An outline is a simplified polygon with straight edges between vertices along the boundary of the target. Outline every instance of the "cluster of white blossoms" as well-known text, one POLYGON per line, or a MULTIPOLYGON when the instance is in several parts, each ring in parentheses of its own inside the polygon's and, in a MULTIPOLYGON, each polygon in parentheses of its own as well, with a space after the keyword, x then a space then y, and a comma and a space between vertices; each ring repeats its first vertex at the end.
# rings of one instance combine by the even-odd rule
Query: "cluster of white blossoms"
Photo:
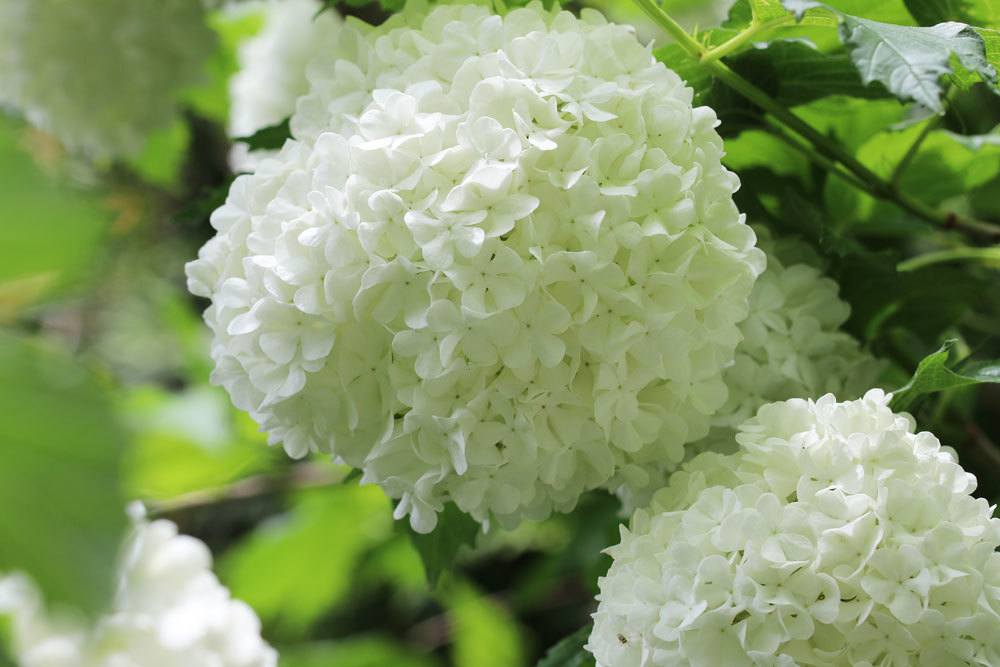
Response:
MULTIPOLYGON (((328 48, 335 48, 342 21, 333 9, 325 9, 320 0, 266 0, 258 10, 264 22, 260 32, 240 45, 238 53, 239 69, 230 82, 230 105, 229 134, 234 137, 247 137, 264 128, 276 125, 290 117, 295 109, 297 99, 308 91, 309 85, 306 75, 307 64, 317 54, 328 48)), ((234 165, 238 170, 251 170, 259 161, 240 151, 234 165)))
POLYGON ((77 618, 49 613, 32 581, 20 574, 0 578, 0 620, 8 614, 14 651, 20 667, 247 667, 277 667, 277 653, 261 639, 259 619, 245 603, 233 599, 211 571, 211 556, 207 547, 197 539, 178 534, 175 524, 161 519, 150 523, 139 519, 125 545, 119 569, 117 587, 110 609, 90 625, 77 618))
POLYGON ((31 123, 55 135, 67 148, 99 159, 131 155, 140 149, 149 133, 169 124, 177 110, 177 94, 184 87, 197 82, 204 63, 214 47, 214 35, 206 25, 202 0, 95 0, 73 3, 62 0, 0 0, 0 104, 23 114, 31 123))
POLYGON ((692 92, 623 26, 608 24, 597 12, 549 12, 536 3, 500 17, 477 5, 447 5, 423 14, 412 6, 377 29, 349 21, 333 46, 309 65, 310 92, 300 99, 291 123, 295 140, 234 183, 226 204, 211 217, 218 232, 188 267, 189 289, 213 300, 205 318, 214 333, 215 380, 294 457, 323 450, 364 471, 364 480, 382 485, 417 531, 430 531, 448 500, 481 522, 508 524, 571 509, 583 491, 603 486, 624 464, 683 458, 683 444, 706 435, 710 418, 727 400, 721 370, 731 363, 754 280, 765 261, 732 198, 739 180, 721 165, 722 145, 711 108, 692 108, 692 92))
POLYGON ((958 465, 955 455, 928 432, 915 433, 911 416, 893 413, 882 390, 872 390, 860 400, 838 403, 831 394, 816 401, 797 399, 766 405, 739 430, 740 452, 730 456, 706 452, 673 477, 669 486, 657 494, 650 510, 636 512, 631 530, 623 529, 621 543, 608 551, 615 561, 600 583, 599 607, 588 646, 602 667, 687 665, 698 666, 999 665, 1000 656, 1000 525, 987 501, 971 496, 977 481, 958 465))
MULTIPOLYGON (((708 450, 730 453, 736 449, 735 429, 766 403, 795 398, 817 398, 830 392, 842 400, 856 398, 873 386, 886 365, 863 349, 856 339, 841 329, 851 313, 849 305, 839 298, 839 286, 813 265, 819 261, 807 245, 794 239, 774 240, 765 228, 757 228, 758 246, 767 254, 767 268, 757 281, 751 294, 749 316, 740 325, 742 339, 737 348, 734 364, 725 370, 723 378, 729 391, 727 401, 713 417, 711 434, 688 448, 690 454, 708 450)), ((610 485, 621 499, 627 513, 646 505, 655 491, 664 486, 676 463, 628 466, 610 485)))

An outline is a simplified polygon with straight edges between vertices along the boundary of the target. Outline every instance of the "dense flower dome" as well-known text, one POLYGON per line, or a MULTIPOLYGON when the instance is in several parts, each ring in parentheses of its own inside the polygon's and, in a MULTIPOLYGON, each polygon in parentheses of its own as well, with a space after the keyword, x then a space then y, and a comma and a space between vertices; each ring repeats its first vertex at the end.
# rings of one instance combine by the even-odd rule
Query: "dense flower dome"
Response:
POLYGON ((48 613, 34 584, 19 573, 0 579, 0 619, 9 614, 12 644, 20 667, 277 667, 277 653, 262 640, 257 615, 244 603, 233 599, 211 571, 211 556, 207 547, 197 539, 179 534, 175 525, 162 519, 150 523, 139 519, 124 547, 116 590, 110 610, 89 626, 79 618, 48 613))
POLYGON ((582 492, 602 486, 629 461, 681 460, 684 443, 703 436, 726 396, 720 370, 731 362, 753 282, 763 267, 763 256, 731 197, 739 180, 721 165, 722 146, 712 109, 691 107, 692 92, 623 26, 608 24, 595 12, 548 12, 537 3, 501 16, 475 5, 439 6, 425 16, 410 8, 386 27, 345 26, 335 51, 352 57, 314 60, 310 68, 311 92, 301 98, 291 126, 297 139, 233 184, 227 203, 211 217, 218 232, 188 267, 189 288, 213 300, 204 317, 214 333, 215 379, 292 457, 323 450, 364 471, 364 481, 381 484, 418 531, 430 531, 448 500, 481 522, 514 523, 572 509, 582 492))
POLYGON ((911 416, 893 413, 882 390, 871 390, 860 400, 838 403, 831 394, 816 401, 797 399, 767 405, 739 429, 740 453, 727 456, 709 452, 694 459, 657 494, 650 510, 636 512, 631 529, 623 529, 621 543, 609 550, 614 562, 600 584, 599 605, 588 646, 602 667, 648 666, 849 665, 1000 665, 1000 525, 987 501, 971 496, 977 481, 957 464, 955 455, 928 432, 915 433, 911 416))
POLYGON ((176 95, 183 87, 196 83, 215 40, 205 21, 201 0, 94 0, 87 2, 68 2, 61 0, 0 0, 0 104, 25 115, 31 123, 56 135, 67 148, 98 158, 118 157, 138 152, 149 133, 169 124, 176 111, 176 95))
MULTIPOLYGON (((841 329, 851 313, 849 305, 839 298, 838 284, 824 275, 817 266, 821 262, 808 245, 795 239, 774 240, 765 228, 757 228, 758 246, 767 254, 767 268, 757 281, 751 294, 749 316, 740 325, 742 339, 737 348, 734 364, 725 370, 724 379, 729 391, 727 401, 713 417, 710 434, 687 449, 692 453, 705 450, 717 450, 728 453, 736 449, 735 428, 766 403, 797 397, 817 398, 830 392, 842 399, 858 398, 874 384, 886 365, 863 349, 856 339, 841 329)), ((629 466, 612 484, 628 512, 647 504, 654 492, 663 486, 676 463, 657 467, 651 464, 629 466)))
MULTIPOLYGON (((335 48, 342 21, 333 9, 325 9, 320 0, 268 0, 252 10, 260 13, 263 23, 261 30, 252 38, 240 45, 238 52, 239 70, 230 81, 230 107, 229 134, 234 137, 247 137, 264 128, 276 125, 289 118, 295 109, 297 99, 308 91, 309 85, 306 75, 307 64, 318 53, 327 48, 335 48)), ((257 161, 240 151, 235 167, 239 169, 255 167, 257 161)))

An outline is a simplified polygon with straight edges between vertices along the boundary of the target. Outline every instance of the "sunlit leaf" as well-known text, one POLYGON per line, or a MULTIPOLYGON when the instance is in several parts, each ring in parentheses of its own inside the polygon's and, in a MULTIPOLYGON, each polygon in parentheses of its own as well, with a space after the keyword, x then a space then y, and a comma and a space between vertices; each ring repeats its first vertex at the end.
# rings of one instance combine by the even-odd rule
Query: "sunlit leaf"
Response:
POLYGON ((453 644, 453 662, 456 667, 520 667, 526 664, 520 630, 509 612, 495 601, 480 595, 470 584, 456 583, 445 595, 451 627, 453 644))
POLYGON ((903 387, 895 391, 891 405, 895 411, 906 411, 912 406, 915 400, 921 396, 953 388, 983 383, 1000 383, 1000 361, 977 362, 955 369, 948 367, 950 354, 956 340, 948 340, 935 352, 925 357, 919 364, 911 380, 903 387))
MULTIPOLYGON (((101 202, 99 195, 74 186, 60 172, 63 156, 57 143, 47 136, 0 117, 0 250, 0 283, 21 279, 33 287, 30 302, 27 292, 20 295, 19 309, 61 290, 78 286, 89 270, 111 223, 111 215, 101 202)), ((11 307, 14 296, 4 299, 11 307)))
POLYGON ((809 178, 809 161, 800 151, 790 146, 782 140, 767 132, 760 130, 748 130, 731 139, 726 142, 726 154, 723 161, 726 166, 738 173, 743 170, 758 167, 765 167, 778 174, 800 178, 809 178))
POLYGON ((388 638, 376 637, 355 637, 345 640, 318 642, 281 648, 281 667, 434 667, 441 664, 432 657, 409 650, 388 638))
POLYGON ((342 601, 352 586, 354 572, 365 552, 392 536, 391 510, 381 490, 372 486, 336 485, 299 492, 289 514, 264 522, 246 539, 224 556, 220 564, 222 578, 236 597, 244 600, 284 636, 301 637, 319 617, 342 601))
POLYGON ((266 439, 256 433, 256 427, 243 424, 250 419, 232 409, 224 392, 220 389, 203 386, 176 393, 169 393, 154 387, 132 389, 123 401, 124 414, 129 421, 135 442, 125 459, 126 486, 133 497, 162 500, 198 490, 217 488, 247 475, 264 470, 277 453, 266 447, 266 439))
POLYGON ((110 598, 114 568, 122 534, 126 526, 125 505, 120 491, 119 462, 125 447, 125 434, 118 425, 107 396, 92 376, 64 354, 42 345, 0 333, 0 452, 0 502, 4 518, 0 525, 0 570, 22 570, 28 573, 51 601, 70 604, 94 613, 110 598))

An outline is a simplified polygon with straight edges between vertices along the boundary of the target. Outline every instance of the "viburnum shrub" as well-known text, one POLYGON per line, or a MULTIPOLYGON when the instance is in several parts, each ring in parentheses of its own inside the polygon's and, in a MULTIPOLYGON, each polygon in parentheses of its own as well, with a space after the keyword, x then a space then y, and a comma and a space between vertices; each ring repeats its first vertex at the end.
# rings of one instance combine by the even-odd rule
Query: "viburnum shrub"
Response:
POLYGON ((211 571, 212 557, 205 544, 194 538, 178 534, 176 525, 166 520, 148 521, 136 511, 130 535, 123 546, 117 573, 116 591, 110 607, 98 621, 88 622, 71 614, 47 609, 32 580, 18 573, 0 578, 0 615, 9 615, 12 645, 20 667, 116 667, 148 665, 159 667, 187 667, 216 665, 220 667, 277 667, 277 653, 261 639, 259 619, 246 604, 232 599, 211 571))
POLYGON ((654 496, 650 508, 637 511, 619 544, 608 550, 614 562, 600 584, 599 605, 588 647, 603 667, 637 665, 991 665, 1000 663, 1000 522, 987 501, 971 497, 977 480, 959 466, 954 453, 929 432, 916 432, 910 415, 892 413, 885 393, 874 389, 858 400, 840 403, 830 394, 816 401, 797 399, 765 405, 738 430, 739 453, 729 455, 706 453, 694 459, 654 496))
POLYGON ((25 115, 32 123, 54 134, 68 148, 99 160, 137 154, 152 131, 168 126, 178 110, 177 95, 183 88, 199 82, 205 61, 212 49, 215 37, 205 22, 203 0, 91 0, 87 2, 67 2, 60 0, 0 0, 0 106, 8 106, 25 115))
POLYGON ((276 667, 360 665, 490 667, 1000 667, 1000 444, 1000 298, 996 272, 1000 255, 1000 18, 991 0, 860 2, 794 0, 417 0, 0 0, 0 109, 0 214, 0 667, 276 667))
POLYGON ((691 106, 692 91, 637 41, 632 31, 585 10, 579 18, 535 3, 500 16, 479 5, 440 6, 428 12, 404 12, 377 29, 352 23, 309 66, 310 91, 299 101, 291 123, 294 139, 233 185, 226 203, 211 216, 218 233, 188 267, 189 288, 213 301, 204 318, 213 330, 214 379, 293 457, 321 450, 364 470, 364 481, 380 484, 417 531, 428 532, 449 500, 481 522, 514 523, 572 509, 583 492, 601 486, 630 462, 681 461, 684 443, 701 438, 727 397, 720 371, 731 363, 751 288, 765 262, 731 197, 739 180, 721 165, 722 147, 712 109, 691 106))

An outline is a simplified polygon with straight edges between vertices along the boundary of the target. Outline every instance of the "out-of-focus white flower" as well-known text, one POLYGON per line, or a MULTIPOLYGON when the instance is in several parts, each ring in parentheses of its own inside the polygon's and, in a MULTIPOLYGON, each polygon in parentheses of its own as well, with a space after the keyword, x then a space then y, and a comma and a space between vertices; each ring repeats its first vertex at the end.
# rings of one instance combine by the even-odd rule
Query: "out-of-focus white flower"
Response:
POLYGON ((608 550, 614 562, 600 584, 599 605, 588 646, 602 667, 689 665, 817 665, 1000 665, 1000 525, 987 501, 972 496, 977 481, 958 465, 955 455, 928 432, 915 433, 911 416, 893 413, 882 390, 871 390, 862 399, 839 403, 829 394, 816 401, 797 399, 766 405, 739 429, 737 454, 704 453, 690 462, 654 498, 651 509, 637 511, 620 544, 608 550))
MULTIPOLYGON (((735 450, 735 428, 766 403, 797 397, 816 398, 830 392, 842 399, 858 398, 875 383, 885 364, 865 351, 853 337, 840 329, 849 317, 850 306, 838 297, 839 286, 813 265, 819 261, 807 245, 793 239, 773 240, 766 229, 757 228, 758 245, 767 255, 767 268, 755 284, 751 295, 749 317, 739 325, 743 338, 737 348, 734 364, 725 371, 724 378, 729 391, 725 404, 712 418, 713 429, 707 437, 689 447, 690 452, 713 450, 727 453, 735 450)), ((676 464, 669 462, 657 471, 654 465, 628 467, 613 483, 627 513, 648 503, 653 493, 663 486, 676 464)))
MULTIPOLYGON (((318 0, 267 0, 251 10, 262 15, 263 25, 259 33, 242 44, 238 50, 239 69, 230 82, 230 108, 229 131, 231 137, 247 137, 266 127, 277 125, 291 116, 298 98, 309 90, 306 71, 309 61, 324 49, 335 48, 342 21, 335 11, 328 9, 318 0)), ((250 172, 260 159, 260 155, 248 155, 244 145, 234 147, 234 169, 250 172)))
POLYGON ((720 371, 732 358, 752 285, 764 258, 731 198, 739 180, 723 167, 714 111, 691 106, 692 92, 625 28, 586 10, 580 18, 534 4, 499 17, 479 5, 439 6, 424 16, 411 7, 376 30, 348 22, 336 44, 310 65, 311 91, 301 98, 291 125, 297 140, 234 184, 227 203, 212 216, 218 233, 188 268, 190 290, 213 300, 205 318, 214 333, 215 378, 293 456, 330 451, 386 490, 418 531, 430 531, 448 500, 480 521, 508 524, 572 509, 582 492, 605 485, 620 467, 635 461, 681 461, 684 443, 706 435, 710 417, 727 399, 720 371))
POLYGON ((25 115, 31 123, 54 134, 68 148, 102 160, 137 153, 150 133, 165 126, 174 118, 179 90, 196 82, 214 45, 214 35, 206 24, 201 0, 93 0, 89 2, 67 2, 60 0, 0 0, 0 104, 25 115))
POLYGON ((194 538, 178 534, 176 526, 165 519, 149 522, 139 519, 123 548, 116 591, 110 609, 90 625, 74 616, 49 613, 32 581, 19 573, 0 578, 0 615, 10 616, 14 652, 21 667, 227 667, 276 667, 277 653, 261 639, 258 616, 244 603, 233 599, 211 571, 211 556, 206 545, 194 538))

